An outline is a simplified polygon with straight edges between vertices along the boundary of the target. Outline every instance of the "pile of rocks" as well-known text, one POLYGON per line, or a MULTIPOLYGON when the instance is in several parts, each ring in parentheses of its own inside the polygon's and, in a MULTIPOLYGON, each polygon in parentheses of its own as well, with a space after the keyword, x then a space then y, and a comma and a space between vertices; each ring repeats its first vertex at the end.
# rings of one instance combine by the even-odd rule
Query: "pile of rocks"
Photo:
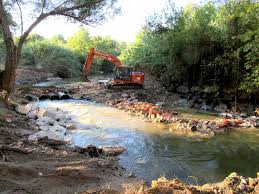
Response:
POLYGON ((119 109, 126 111, 134 115, 144 119, 154 122, 162 122, 168 124, 169 130, 173 132, 184 134, 193 133, 197 133, 204 134, 209 136, 213 136, 219 133, 223 133, 229 128, 242 128, 259 127, 259 117, 251 116, 253 117, 246 117, 243 115, 232 115, 228 113, 224 113, 220 114, 223 118, 216 119, 210 120, 188 119, 183 117, 177 112, 170 111, 166 111, 163 107, 163 103, 161 102, 155 104, 146 102, 139 102, 137 98, 131 96, 126 94, 122 94, 120 100, 115 101, 112 105, 119 109))
POLYGON ((35 125, 35 129, 39 131, 35 133, 30 135, 28 139, 34 141, 34 140, 38 140, 46 137, 49 139, 60 141, 64 141, 67 143, 71 143, 71 135, 67 135, 67 130, 75 129, 75 126, 72 121, 70 115, 65 112, 57 108, 39 108, 36 104, 32 103, 25 105, 17 105, 16 110, 19 113, 25 115, 33 121, 35 125))

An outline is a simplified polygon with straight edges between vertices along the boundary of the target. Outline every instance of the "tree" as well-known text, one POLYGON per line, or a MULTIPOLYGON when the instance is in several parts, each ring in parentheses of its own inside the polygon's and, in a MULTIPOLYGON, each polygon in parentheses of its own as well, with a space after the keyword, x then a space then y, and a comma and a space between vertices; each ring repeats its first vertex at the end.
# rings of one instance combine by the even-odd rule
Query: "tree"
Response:
POLYGON ((61 0, 57 1, 45 0, 14 0, 10 1, 4 0, 0 0, 0 27, 2 31, 4 42, 6 49, 6 54, 5 69, 0 79, 0 89, 6 90, 7 92, 11 92, 14 90, 15 78, 15 73, 18 66, 21 55, 22 47, 24 43, 28 36, 36 26, 44 20, 50 17, 55 16, 62 16, 66 17, 71 20, 78 21, 86 25, 98 23, 106 19, 112 15, 117 13, 118 9, 115 4, 117 0, 61 0), (20 25, 18 26, 21 32, 21 35, 16 43, 13 36, 10 25, 9 18, 10 13, 16 21, 20 20, 20 25), (32 10, 32 15, 34 15, 33 21, 25 31, 24 19, 25 15, 22 10, 32 10))

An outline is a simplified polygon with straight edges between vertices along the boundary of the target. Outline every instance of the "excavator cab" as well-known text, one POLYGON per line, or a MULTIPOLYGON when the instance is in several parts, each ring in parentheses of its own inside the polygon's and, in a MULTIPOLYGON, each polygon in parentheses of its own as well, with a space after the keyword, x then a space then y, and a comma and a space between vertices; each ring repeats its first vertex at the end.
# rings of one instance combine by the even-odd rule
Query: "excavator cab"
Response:
POLYGON ((126 67, 125 66, 121 67, 115 67, 114 70, 114 80, 129 81, 133 80, 132 79, 132 77, 131 72, 132 72, 130 67, 126 67))

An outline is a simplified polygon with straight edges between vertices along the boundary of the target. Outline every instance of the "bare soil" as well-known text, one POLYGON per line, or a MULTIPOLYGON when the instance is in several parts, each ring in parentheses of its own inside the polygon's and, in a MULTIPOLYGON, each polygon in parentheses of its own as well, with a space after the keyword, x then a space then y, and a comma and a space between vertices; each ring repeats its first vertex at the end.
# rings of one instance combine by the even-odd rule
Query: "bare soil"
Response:
MULTIPOLYGON (((118 165, 117 158, 92 158, 87 155, 78 153, 63 145, 52 145, 47 143, 33 142, 27 141, 27 136, 34 131, 28 119, 18 114, 11 110, 0 101, 0 193, 61 193, 83 193, 87 194, 100 193, 104 194, 125 193, 147 193, 152 194, 163 193, 259 193, 258 185, 259 177, 252 179, 246 179, 247 183, 245 189, 241 187, 241 177, 237 175, 228 177, 224 181, 220 183, 201 186, 188 185, 178 180, 172 180, 160 179, 149 185, 138 179, 118 165)), ((62 88, 69 90, 75 95, 86 97, 98 102, 109 104, 121 99, 121 94, 135 95, 139 101, 146 101, 154 103, 161 102, 165 103, 164 107, 170 110, 172 101, 179 99, 179 95, 173 95, 166 92, 164 88, 159 85, 160 84, 151 78, 146 81, 145 90, 126 90, 122 89, 110 90, 104 89, 101 85, 92 82, 88 83, 84 83, 80 82, 71 84, 63 85, 62 88)), ((21 98, 25 94, 30 93, 36 95, 46 92, 59 90, 55 88, 45 88, 19 87, 13 100, 23 104, 27 101, 21 98)))
POLYGON ((57 146, 44 143, 28 142, 25 138, 33 131, 27 119, 6 108, 7 107, 0 102, 0 108, 1 112, 0 119, 0 193, 63 193, 87 192, 93 193, 100 189, 104 190, 107 189, 107 193, 114 193, 112 191, 122 192, 124 190, 123 185, 137 181, 137 179, 129 177, 129 173, 119 166, 116 158, 91 158, 90 156, 78 153, 65 146, 57 146), (9 150, 5 148, 13 148, 14 151, 9 150))

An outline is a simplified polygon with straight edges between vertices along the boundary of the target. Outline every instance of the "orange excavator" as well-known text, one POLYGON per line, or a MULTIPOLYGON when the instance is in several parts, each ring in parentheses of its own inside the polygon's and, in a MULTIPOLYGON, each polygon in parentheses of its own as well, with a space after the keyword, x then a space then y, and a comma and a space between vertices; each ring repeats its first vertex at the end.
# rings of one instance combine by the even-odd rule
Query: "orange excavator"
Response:
POLYGON ((124 66, 118 58, 108 53, 102 51, 98 51, 94 49, 96 48, 91 48, 89 53, 86 59, 85 65, 82 74, 82 80, 84 81, 88 81, 87 76, 89 74, 93 58, 96 57, 112 62, 115 66, 114 71, 114 79, 110 82, 107 85, 108 88, 114 88, 118 87, 129 88, 142 88, 144 83, 144 74, 145 73, 141 72, 132 71, 130 67, 124 66))

